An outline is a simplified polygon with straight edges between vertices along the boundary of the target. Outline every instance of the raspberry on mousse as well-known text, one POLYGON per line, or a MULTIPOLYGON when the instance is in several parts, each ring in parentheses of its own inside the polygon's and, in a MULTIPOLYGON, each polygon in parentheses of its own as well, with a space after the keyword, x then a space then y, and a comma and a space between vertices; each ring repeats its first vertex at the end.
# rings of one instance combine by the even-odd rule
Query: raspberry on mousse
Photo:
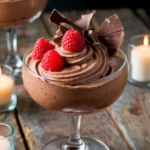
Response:
POLYGON ((44 69, 47 71, 56 72, 60 71, 64 69, 65 63, 64 58, 55 50, 48 50, 50 51, 46 52, 42 59, 41 65, 43 68, 44 69))
POLYGON ((85 47, 85 40, 83 36, 76 30, 72 29, 71 29, 67 31, 66 32, 63 37, 62 40, 61 45, 62 43, 62 47, 66 50, 73 52, 81 52, 85 47))
MULTIPOLYGON (((63 57, 55 50, 53 49, 56 47, 44 38, 39 38, 36 42, 34 46, 32 54, 32 58, 35 60, 39 60, 41 61, 41 65, 44 70, 54 72, 62 71, 64 69, 65 65, 65 61, 64 57, 63 57)), ((76 30, 72 29, 68 30, 67 30, 65 34, 64 34, 62 38, 61 45, 64 49, 70 52, 78 52, 78 53, 82 51, 85 47, 86 46, 84 37, 76 30)))
POLYGON ((42 37, 38 39, 35 44, 33 48, 32 57, 34 60, 42 60, 43 57, 45 53, 49 50, 54 49, 54 45, 52 44, 44 38, 42 37))

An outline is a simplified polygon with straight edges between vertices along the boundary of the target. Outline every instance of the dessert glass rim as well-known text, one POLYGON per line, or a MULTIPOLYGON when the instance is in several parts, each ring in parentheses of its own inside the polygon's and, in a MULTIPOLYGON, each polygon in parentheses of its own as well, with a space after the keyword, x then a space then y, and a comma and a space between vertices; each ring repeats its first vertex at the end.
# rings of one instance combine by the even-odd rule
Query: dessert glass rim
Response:
POLYGON ((79 82, 69 83, 63 83, 59 81, 55 81, 44 77, 41 77, 41 76, 37 74, 28 67, 26 63, 25 59, 29 52, 30 53, 32 50, 33 46, 32 46, 28 48, 25 52, 23 56, 23 64, 28 71, 34 76, 42 80, 50 81, 54 83, 61 83, 63 85, 75 85, 73 86, 79 85, 83 85, 95 83, 98 81, 103 81, 109 79, 114 76, 121 72, 121 71, 125 66, 127 63, 127 57, 123 51, 119 48, 119 49, 123 56, 124 61, 123 62, 123 63, 120 68, 116 71, 112 73, 111 74, 101 78, 93 81, 92 79, 92 81, 88 81, 83 83, 79 82))
POLYGON ((1 140, 6 139, 4 138, 8 138, 12 136, 13 136, 14 132, 14 128, 10 125, 9 124, 3 123, 0 122, 0 126, 4 126, 10 129, 10 133, 6 136, 5 137, 0 139, 1 140))

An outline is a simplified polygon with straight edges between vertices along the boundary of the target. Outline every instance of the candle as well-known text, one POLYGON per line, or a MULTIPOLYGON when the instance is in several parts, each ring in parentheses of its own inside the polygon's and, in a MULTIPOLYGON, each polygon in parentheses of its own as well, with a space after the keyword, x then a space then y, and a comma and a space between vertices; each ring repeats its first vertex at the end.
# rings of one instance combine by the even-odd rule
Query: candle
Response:
POLYGON ((3 74, 1 70, 1 67, 0 69, 0 105, 5 105, 9 103, 10 102, 13 88, 13 83, 14 85, 13 80, 10 76, 8 76, 3 74))
POLYGON ((131 66, 132 68, 131 75, 134 80, 141 82, 145 82, 150 81, 150 49, 149 40, 147 35, 144 36, 143 45, 139 45, 134 47, 131 51, 131 66))
POLYGON ((9 140, 0 135, 0 150, 11 150, 10 142, 8 141, 9 140))

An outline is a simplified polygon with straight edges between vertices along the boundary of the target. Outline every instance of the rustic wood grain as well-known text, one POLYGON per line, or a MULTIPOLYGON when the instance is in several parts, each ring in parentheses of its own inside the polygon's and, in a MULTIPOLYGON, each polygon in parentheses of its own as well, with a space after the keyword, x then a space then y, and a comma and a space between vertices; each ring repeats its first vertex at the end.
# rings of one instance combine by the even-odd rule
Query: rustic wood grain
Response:
MULTIPOLYGON (((124 137, 132 149, 137 150, 148 150, 150 146, 150 132, 149 128, 150 122, 150 116, 149 118, 150 112, 150 106, 149 102, 150 91, 149 89, 144 89, 136 87, 128 83, 127 84, 122 94, 118 99, 111 107, 107 109, 107 111, 110 115, 114 121, 114 122, 118 127, 118 129, 122 132, 124 137)), ((139 18, 135 16, 132 12, 127 9, 117 9, 119 10, 115 10, 107 11, 109 10, 98 11, 98 13, 95 17, 96 23, 94 20, 93 25, 96 29, 100 23, 101 24, 104 18, 115 13, 118 14, 118 15, 122 22, 124 27, 125 33, 125 41, 124 41, 122 46, 122 50, 127 54, 127 46, 129 38, 137 34, 146 34, 150 32, 148 29, 139 18)))

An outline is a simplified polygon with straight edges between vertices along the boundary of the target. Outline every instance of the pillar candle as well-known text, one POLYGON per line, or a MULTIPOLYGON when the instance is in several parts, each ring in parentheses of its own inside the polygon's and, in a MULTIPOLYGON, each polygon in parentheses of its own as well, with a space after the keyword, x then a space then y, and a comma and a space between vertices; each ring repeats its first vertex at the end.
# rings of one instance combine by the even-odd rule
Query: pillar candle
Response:
POLYGON ((144 39, 146 39, 143 45, 138 45, 134 47, 131 51, 131 66, 132 68, 131 75, 134 80, 141 82, 145 82, 150 81, 150 45, 148 45, 147 37, 144 39))
POLYGON ((11 150, 10 142, 8 141, 9 140, 0 135, 0 150, 11 150))
POLYGON ((14 85, 13 80, 11 77, 1 73, 1 70, 0 73, 0 106, 3 105, 8 104, 10 102, 13 88, 13 83, 14 85))

